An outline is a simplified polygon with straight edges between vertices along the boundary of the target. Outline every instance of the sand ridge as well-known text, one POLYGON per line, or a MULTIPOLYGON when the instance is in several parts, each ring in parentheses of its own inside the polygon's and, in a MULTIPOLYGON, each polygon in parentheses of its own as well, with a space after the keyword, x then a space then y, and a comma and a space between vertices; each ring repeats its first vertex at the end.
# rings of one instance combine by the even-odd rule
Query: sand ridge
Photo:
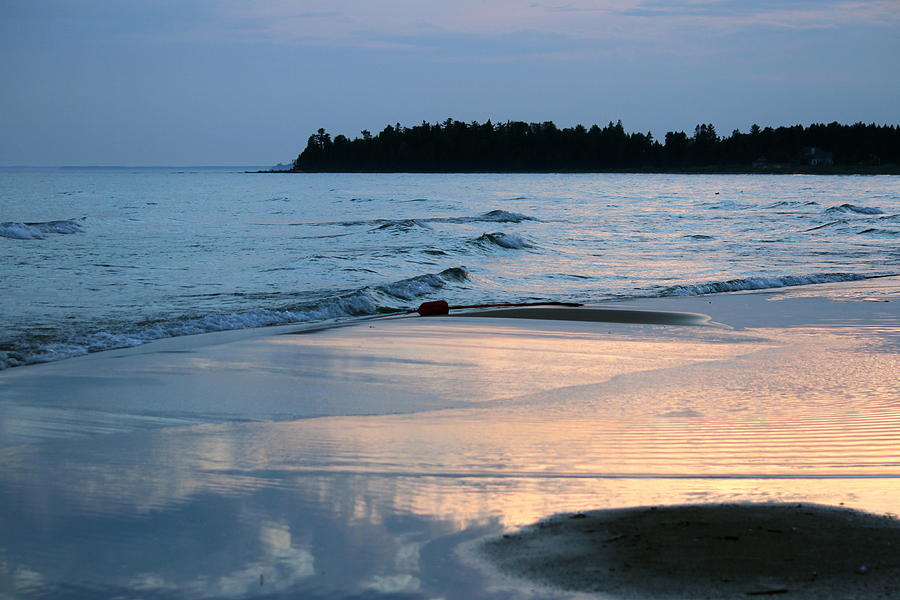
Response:
POLYGON ((900 521, 890 516, 880 516, 839 507, 804 504, 700 504, 604 510, 556 515, 519 531, 485 541, 478 552, 501 572, 555 588, 625 598, 745 598, 777 596, 787 598, 900 598, 900 521))

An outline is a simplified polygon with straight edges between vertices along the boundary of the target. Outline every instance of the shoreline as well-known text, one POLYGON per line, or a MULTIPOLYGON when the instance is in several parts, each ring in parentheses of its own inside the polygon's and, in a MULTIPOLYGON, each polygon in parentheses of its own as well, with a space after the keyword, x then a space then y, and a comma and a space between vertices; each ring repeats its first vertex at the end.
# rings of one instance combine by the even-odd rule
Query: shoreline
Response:
POLYGON ((300 174, 333 173, 389 174, 404 173, 427 174, 656 174, 679 175, 845 175, 849 176, 876 175, 900 175, 900 165, 868 166, 854 166, 848 165, 831 167, 806 167, 798 166, 764 169, 740 166, 722 167, 702 167, 675 169, 634 168, 630 169, 559 169, 537 170, 494 170, 490 169, 450 170, 324 170, 272 170, 244 171, 249 174, 300 174))

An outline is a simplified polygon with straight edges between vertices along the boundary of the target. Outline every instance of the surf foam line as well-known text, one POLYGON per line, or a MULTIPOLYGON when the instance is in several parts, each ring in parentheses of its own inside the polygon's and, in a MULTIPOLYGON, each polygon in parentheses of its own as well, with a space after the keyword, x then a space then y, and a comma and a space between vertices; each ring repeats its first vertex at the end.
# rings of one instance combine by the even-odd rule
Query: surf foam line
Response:
POLYGON ((0 341, 0 369, 59 360, 101 351, 137 346, 154 340, 222 331, 346 319, 403 313, 410 302, 453 286, 463 285, 470 277, 464 266, 447 268, 439 273, 425 274, 385 284, 365 287, 277 308, 255 308, 228 313, 213 313, 126 324, 98 331, 87 328, 81 332, 59 331, 54 335, 24 336, 0 341))
POLYGON ((819 274, 772 276, 764 276, 672 286, 661 289, 650 297, 691 296, 695 296, 716 293, 755 290, 774 289, 786 287, 838 282, 859 281, 873 278, 893 276, 897 274, 864 275, 851 273, 825 273, 819 274))

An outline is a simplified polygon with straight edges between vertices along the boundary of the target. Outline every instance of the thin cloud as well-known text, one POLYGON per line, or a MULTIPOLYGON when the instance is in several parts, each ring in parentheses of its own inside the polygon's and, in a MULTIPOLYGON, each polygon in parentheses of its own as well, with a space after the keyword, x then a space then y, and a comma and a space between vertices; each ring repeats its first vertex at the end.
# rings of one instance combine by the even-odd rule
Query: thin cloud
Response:
POLYGON ((764 0, 749 2, 742 0, 694 0, 668 1, 652 0, 621 12, 626 16, 664 20, 673 23, 713 23, 719 26, 741 27, 752 26, 793 29, 833 28, 854 25, 858 26, 895 27, 900 23, 900 4, 893 0, 848 1, 844 0, 802 0, 786 1, 764 0))
POLYGON ((425 53, 435 59, 505 60, 509 59, 576 60, 623 54, 703 56, 713 37, 740 35, 745 32, 854 28, 900 28, 900 2, 893 0, 563 0, 522 3, 518 0, 462 0, 424 3, 419 0, 272 0, 250 3, 237 0, 200 0, 193 5, 191 18, 177 20, 177 27, 161 27, 130 34, 134 37, 159 38, 167 41, 259 43, 425 53))
MULTIPOLYGON (((370 41, 370 37, 359 36, 360 32, 387 38, 398 35, 457 34, 488 35, 504 35, 519 31, 538 30, 548 33, 580 34, 572 31, 575 18, 569 12, 586 10, 611 16, 624 3, 611 1, 591 2, 586 5, 573 4, 564 6, 535 4, 525 5, 515 0, 495 0, 487 4, 481 0, 459 0, 453 3, 440 2, 423 3, 417 0, 372 0, 363 3, 352 0, 332 0, 320 4, 337 14, 332 20, 322 19, 315 22, 299 18, 301 14, 292 3, 285 0, 274 0, 261 6, 257 3, 234 3, 226 7, 227 14, 236 21, 251 21, 257 23, 261 32, 266 32, 278 41, 304 42, 312 38, 331 38, 342 44, 356 40, 361 42, 370 41)), ((317 2, 306 3, 307 12, 318 12, 314 8, 317 2)), ((597 33, 597 23, 580 33, 597 33)), ((629 7, 636 2, 625 2, 629 7)))
POLYGON ((895 0, 579 0, 569 2, 537 2, 526 4, 513 0, 464 0, 423 3, 419 0, 315 0, 303 3, 302 9, 291 0, 272 0, 262 3, 229 2, 224 5, 226 18, 234 23, 253 24, 252 28, 260 38, 275 42, 361 46, 380 44, 394 47, 399 36, 417 36, 424 42, 426 36, 469 35, 502 37, 519 32, 532 31, 578 39, 647 43, 654 36, 670 40, 700 27, 729 34, 750 27, 781 29, 816 29, 855 26, 897 27, 900 22, 900 3, 895 0))

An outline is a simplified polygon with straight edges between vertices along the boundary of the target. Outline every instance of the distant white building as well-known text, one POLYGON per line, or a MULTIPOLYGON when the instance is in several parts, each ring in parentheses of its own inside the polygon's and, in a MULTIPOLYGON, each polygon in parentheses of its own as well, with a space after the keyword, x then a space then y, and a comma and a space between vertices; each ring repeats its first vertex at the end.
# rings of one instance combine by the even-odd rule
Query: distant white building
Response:
POLYGON ((825 151, 817 147, 806 147, 804 150, 804 156, 806 163, 812 166, 828 166, 833 165, 833 153, 825 151))

